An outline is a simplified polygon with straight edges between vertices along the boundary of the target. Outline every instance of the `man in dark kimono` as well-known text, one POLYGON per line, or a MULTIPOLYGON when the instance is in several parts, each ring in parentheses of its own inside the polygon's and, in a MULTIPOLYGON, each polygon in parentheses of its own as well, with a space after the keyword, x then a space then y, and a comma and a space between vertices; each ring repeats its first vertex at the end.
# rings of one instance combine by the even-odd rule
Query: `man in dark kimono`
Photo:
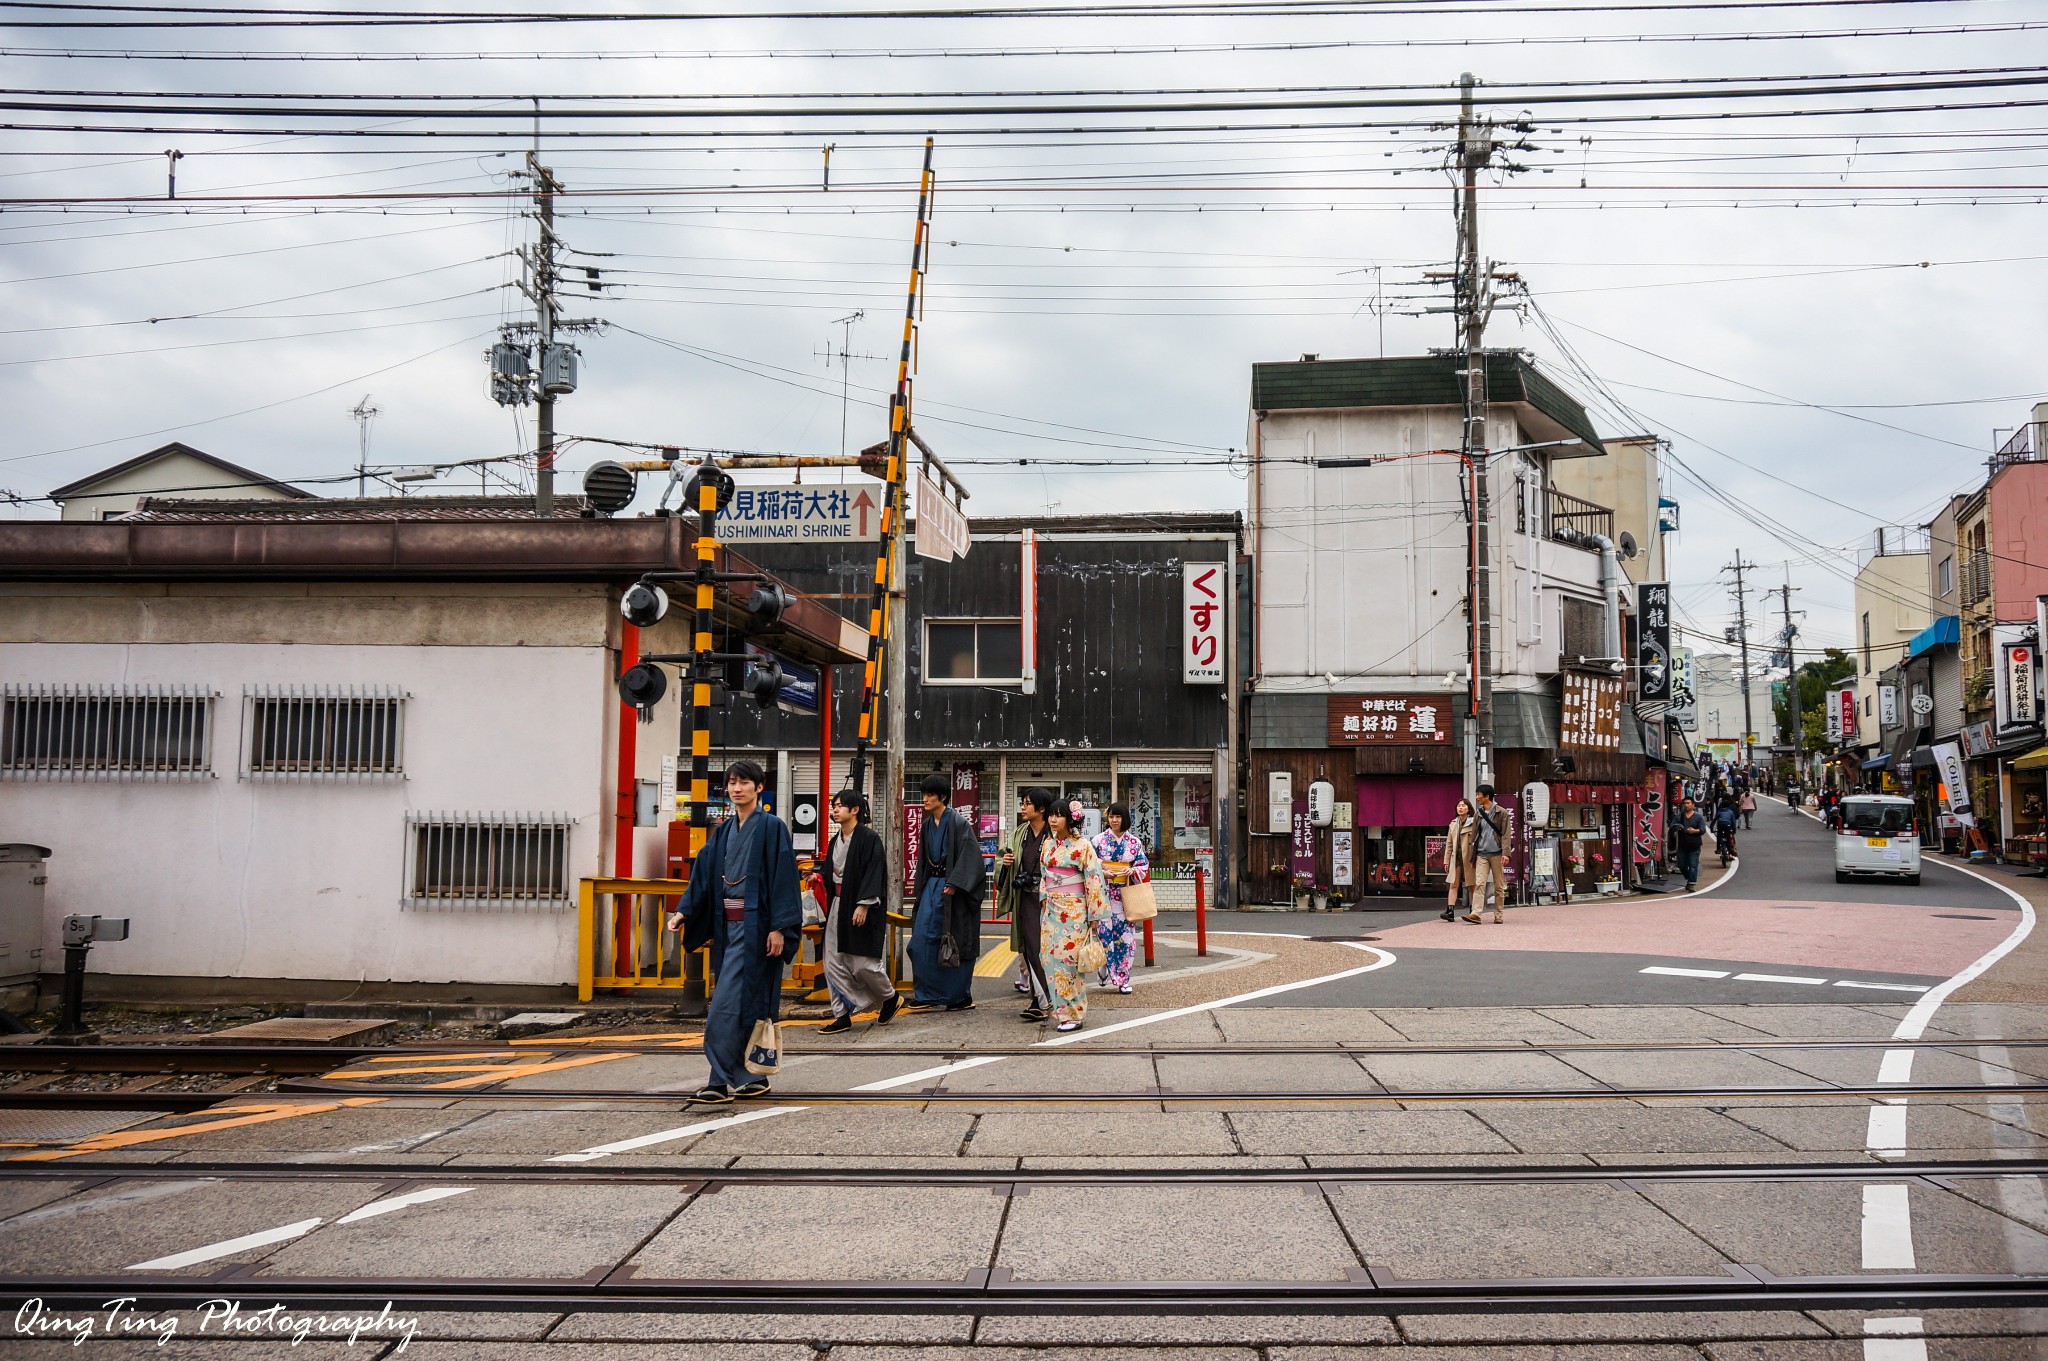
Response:
POLYGON ((733 814, 719 823, 692 864, 689 884, 679 904, 684 951, 710 946, 714 985, 704 1029, 704 1053, 710 1069, 707 1083, 694 1099, 717 1104, 768 1093, 769 1082, 745 1070, 747 1042, 757 1021, 779 1018, 782 967, 798 941, 803 921, 798 874, 787 824, 758 806, 764 771, 752 760, 738 760, 726 771, 726 787, 733 814))
POLYGON ((917 866, 911 954, 915 985, 912 1010, 971 1010, 973 971, 980 955, 980 913, 987 882, 979 841, 966 816, 947 807, 952 787, 944 775, 927 775, 921 785, 925 813, 917 866))
POLYGON ((901 1002, 881 962, 886 948, 888 872, 882 839, 869 824, 866 800, 850 789, 835 794, 829 810, 837 830, 821 859, 825 890, 824 971, 835 1017, 819 1033, 838 1034, 851 1030, 855 1014, 878 1009, 878 1024, 890 1023, 901 1002))

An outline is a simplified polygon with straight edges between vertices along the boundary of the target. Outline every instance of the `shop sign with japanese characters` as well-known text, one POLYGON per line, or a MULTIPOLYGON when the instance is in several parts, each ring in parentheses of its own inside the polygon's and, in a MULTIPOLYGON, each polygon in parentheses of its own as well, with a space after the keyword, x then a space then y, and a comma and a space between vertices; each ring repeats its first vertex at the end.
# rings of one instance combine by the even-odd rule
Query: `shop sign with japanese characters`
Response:
POLYGON ((1568 672, 1563 677, 1560 732, 1560 745, 1567 749, 1619 752, 1621 744, 1621 712, 1625 684, 1620 678, 1568 672))
POLYGON ((1214 562, 1185 562, 1183 566, 1183 680, 1190 684, 1221 684, 1224 679, 1225 588, 1228 565, 1214 562))
POLYGON ((864 485, 820 484, 805 486, 787 485, 739 487, 717 519, 715 532, 722 542, 790 542, 878 540, 881 534, 880 497, 864 485))
POLYGON ((1328 745, 1333 746, 1390 745, 1429 745, 1449 742, 1451 735, 1451 700, 1444 696, 1424 695, 1331 695, 1328 700, 1328 745))

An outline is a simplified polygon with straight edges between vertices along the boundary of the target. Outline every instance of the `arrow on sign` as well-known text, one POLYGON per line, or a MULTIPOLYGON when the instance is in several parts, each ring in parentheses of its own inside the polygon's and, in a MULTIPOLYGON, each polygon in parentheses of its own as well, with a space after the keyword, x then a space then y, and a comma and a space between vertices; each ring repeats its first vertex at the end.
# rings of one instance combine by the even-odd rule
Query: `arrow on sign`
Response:
POLYGON ((867 533, 868 514, 875 504, 867 490, 863 489, 854 501, 853 506, 859 513, 859 524, 858 533, 864 538, 867 533))

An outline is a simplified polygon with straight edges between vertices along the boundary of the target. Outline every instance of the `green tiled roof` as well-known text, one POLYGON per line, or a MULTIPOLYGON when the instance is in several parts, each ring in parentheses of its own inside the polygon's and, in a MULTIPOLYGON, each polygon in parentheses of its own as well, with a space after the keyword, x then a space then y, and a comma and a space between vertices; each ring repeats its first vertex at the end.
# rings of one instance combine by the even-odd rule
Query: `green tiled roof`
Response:
MULTIPOLYGON (((1264 363, 1253 365, 1252 406, 1255 411, 1403 406, 1457 406, 1463 401, 1455 355, 1264 363)), ((1493 351, 1486 358, 1489 401, 1494 403, 1527 403, 1581 440, 1598 447, 1600 440, 1584 408, 1519 354, 1493 351)))

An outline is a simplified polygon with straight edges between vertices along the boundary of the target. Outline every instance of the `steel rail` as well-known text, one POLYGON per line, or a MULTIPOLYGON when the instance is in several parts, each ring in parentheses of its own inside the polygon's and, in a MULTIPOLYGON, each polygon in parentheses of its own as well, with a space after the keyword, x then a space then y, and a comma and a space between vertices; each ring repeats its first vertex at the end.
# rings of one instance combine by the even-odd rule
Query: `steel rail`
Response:
POLYGON ((1729 1265, 1725 1275, 1409 1281, 1375 1267, 1352 1268, 1342 1281, 1018 1281, 1008 1268, 976 1269, 957 1281, 765 1281, 640 1278, 628 1263, 594 1280, 331 1278, 250 1277, 224 1273, 195 1277, 128 1275, 14 1278, 0 1297, 7 1306, 38 1299, 45 1307, 98 1309, 117 1297, 138 1311, 197 1308, 215 1298, 324 1311, 347 1309, 374 1315, 385 1306, 452 1311, 640 1311, 666 1306, 718 1312, 867 1310, 920 1314, 1217 1312, 1336 1311, 1376 1314, 1453 1314, 1971 1308, 2037 1307, 2048 1286, 2048 1275, 1908 1274, 1786 1277, 1757 1266, 1729 1265))
MULTIPOLYGON (((1612 1087, 1449 1090, 1439 1089, 1385 1089, 1374 1091, 1188 1091, 1161 1087, 1123 1092, 986 1091, 932 1088, 892 1091, 779 1091, 737 1101, 739 1106, 958 1103, 1023 1104, 1236 1103, 1465 1103, 1522 1101, 1798 1099, 1802 1098, 1861 1099, 1928 1097, 2048 1096, 2048 1083, 1902 1084, 1612 1087)), ((366 1082, 314 1080, 280 1082, 276 1093, 454 1099, 691 1103, 689 1096, 616 1089, 443 1088, 366 1082)))
POLYGON ((1870 1162, 1738 1163, 1708 1161, 1680 1164, 1429 1165, 1340 1168, 1207 1167, 1195 1168, 1011 1169, 925 1167, 767 1168, 728 1169, 589 1163, 559 1165, 503 1164, 457 1166, 363 1162, 343 1164, 187 1160, 172 1164, 109 1163, 79 1157, 58 1163, 0 1163, 0 1181, 55 1181, 78 1184, 79 1191, 122 1181, 190 1180, 197 1177, 255 1181, 322 1182, 409 1181, 557 1184, 581 1182, 699 1188, 743 1185, 901 1187, 984 1185, 994 1187, 1294 1184, 1418 1184, 1457 1185, 1685 1182, 1931 1181, 2048 1175, 2048 1159, 1974 1159, 1870 1162))

